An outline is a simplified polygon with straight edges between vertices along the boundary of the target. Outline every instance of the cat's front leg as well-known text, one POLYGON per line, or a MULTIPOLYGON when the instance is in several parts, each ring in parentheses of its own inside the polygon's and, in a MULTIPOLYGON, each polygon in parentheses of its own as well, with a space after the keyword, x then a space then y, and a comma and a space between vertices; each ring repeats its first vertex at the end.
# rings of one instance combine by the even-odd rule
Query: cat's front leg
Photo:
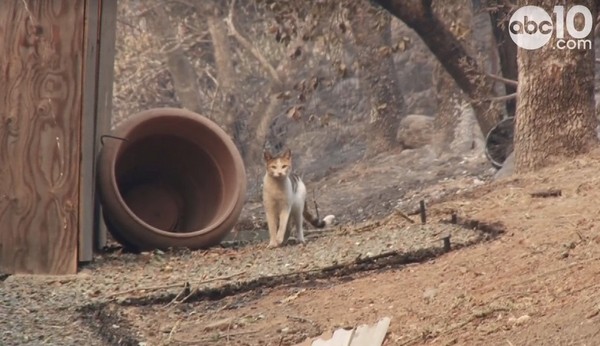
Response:
POLYGON ((278 246, 277 241, 277 236, 278 224, 277 220, 278 216, 275 212, 268 212, 266 213, 267 219, 267 223, 269 234, 269 243, 267 247, 269 248, 273 248, 278 246))
POLYGON ((276 241, 278 246, 280 246, 284 243, 285 239, 286 231, 290 215, 291 209, 292 208, 284 208, 286 209, 282 210, 279 216, 279 223, 276 236, 276 241))

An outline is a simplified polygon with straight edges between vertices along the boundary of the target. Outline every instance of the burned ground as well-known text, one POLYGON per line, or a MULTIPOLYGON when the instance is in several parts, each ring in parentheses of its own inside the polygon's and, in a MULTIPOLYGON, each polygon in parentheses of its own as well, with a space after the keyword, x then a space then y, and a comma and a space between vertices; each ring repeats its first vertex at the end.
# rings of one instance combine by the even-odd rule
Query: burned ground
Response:
POLYGON ((409 216, 415 223, 410 223, 391 208, 387 217, 374 216, 358 223, 351 219, 327 231, 311 231, 306 247, 294 244, 270 251, 260 238, 204 251, 149 252, 137 255, 115 252, 103 254, 76 275, 64 277, 10 276, 0 283, 2 343, 7 345, 28 344, 141 344, 150 345, 173 344, 290 345, 334 328, 375 322, 386 315, 392 318, 386 345, 454 344, 459 345, 498 344, 589 344, 597 340, 599 301, 597 278, 600 238, 597 234, 597 200, 600 194, 595 173, 600 169, 600 151, 561 163, 536 173, 493 182, 473 183, 473 177, 451 179, 406 193, 406 202, 395 203, 398 209, 415 207, 410 198, 445 195, 439 203, 428 203, 428 222, 421 226, 419 215, 409 216), (560 190, 562 194, 541 198, 531 194, 546 190, 560 190), (467 227, 449 224, 454 212, 460 221, 471 219, 467 227), (451 234, 452 251, 444 252, 442 238, 451 234))

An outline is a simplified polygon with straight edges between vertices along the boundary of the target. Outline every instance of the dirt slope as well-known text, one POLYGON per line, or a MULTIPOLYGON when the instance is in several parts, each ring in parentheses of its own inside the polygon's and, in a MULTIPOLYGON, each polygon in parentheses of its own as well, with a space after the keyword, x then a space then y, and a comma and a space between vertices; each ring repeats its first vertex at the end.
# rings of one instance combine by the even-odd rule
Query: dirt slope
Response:
POLYGON ((231 332, 230 345, 248 345, 271 344, 286 333, 314 334, 317 330, 375 322, 386 315, 392 319, 386 345, 600 345, 600 233, 598 229, 600 214, 600 150, 590 155, 559 164, 537 173, 492 183, 456 200, 432 207, 432 215, 440 217, 450 209, 479 220, 502 221, 508 232, 498 240, 450 253, 427 263, 360 277, 350 282, 325 284, 306 289, 288 288, 269 290, 257 296, 238 296, 194 308, 207 312, 179 326, 185 339, 185 329, 200 329, 214 321, 227 321, 228 328, 237 328, 231 332), (532 198, 529 193, 550 188, 561 189, 561 197, 532 198))

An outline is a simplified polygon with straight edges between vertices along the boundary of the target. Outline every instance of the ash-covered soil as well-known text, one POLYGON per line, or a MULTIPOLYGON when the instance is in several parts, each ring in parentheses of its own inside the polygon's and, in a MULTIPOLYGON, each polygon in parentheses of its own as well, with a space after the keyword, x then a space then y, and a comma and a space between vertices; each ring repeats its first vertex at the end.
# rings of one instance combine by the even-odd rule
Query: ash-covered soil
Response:
MULTIPOLYGON (((378 156, 359 163, 352 169, 338 171, 315 183, 308 182, 309 188, 318 188, 321 193, 316 197, 322 214, 335 213, 339 223, 328 230, 308 230, 308 244, 304 246, 294 244, 271 250, 266 248, 262 209, 257 201, 249 201, 237 232, 224 245, 205 251, 157 251, 139 254, 122 253, 118 250, 101 254, 91 263, 82 267, 77 275, 56 277, 13 275, 0 282, 0 345, 100 345, 108 343, 99 336, 100 329, 103 334, 119 335, 117 330, 151 346, 173 341, 162 330, 184 316, 182 311, 193 310, 195 305, 176 304, 175 313, 170 306, 152 305, 145 308, 133 306, 126 309, 119 305, 138 298, 152 301, 153 297, 176 297, 179 302, 188 290, 219 287, 225 284, 250 282, 259 278, 303 272, 316 272, 322 268, 353 263, 358 259, 396 251, 400 253, 442 246, 442 237, 451 234, 452 245, 458 246, 476 241, 480 235, 477 231, 440 223, 434 217, 425 225, 420 225, 419 215, 413 215, 414 224, 395 214, 396 209, 406 212, 416 208, 420 199, 434 200, 476 187, 489 175, 489 169, 482 160, 467 160, 454 166, 450 161, 436 163, 428 158, 419 166, 411 166, 417 162, 410 152, 378 156), (93 312, 107 302, 117 307, 114 316, 122 316, 132 327, 105 318, 103 323, 93 312), (429 161, 435 164, 418 173, 429 161), (138 313, 135 309, 147 309, 138 313)), ((108 344, 118 343, 119 338, 126 341, 123 337, 114 337, 108 344)))
POLYGON ((597 173, 600 168, 600 149, 591 154, 568 160, 535 173, 481 185, 429 207, 430 223, 421 227, 417 215, 411 217, 418 223, 412 224, 397 215, 367 223, 343 225, 325 232, 312 232, 307 247, 293 245, 268 251, 263 240, 237 247, 215 248, 208 251, 133 254, 106 253, 75 276, 55 277, 10 276, 0 283, 0 345, 102 345, 106 344, 179 345, 293 345, 298 341, 338 327, 351 327, 390 316, 391 322, 385 345, 595 345, 600 335, 600 297, 597 278, 599 270, 598 202, 600 195, 597 173), (474 232, 436 222, 448 217, 450 211, 478 220, 503 224, 507 232, 495 240, 479 243, 420 263, 382 268, 371 271, 302 280, 289 276, 291 282, 234 291, 236 287, 259 277, 296 272, 347 261, 356 262, 356 257, 383 253, 395 248, 402 251, 420 247, 441 246, 439 239, 449 231, 454 245, 473 239, 474 232), (561 189, 561 196, 534 198, 530 193, 550 189, 561 189), (112 337, 110 342, 100 338, 99 331, 112 337), (198 287, 205 296, 194 293, 198 287))
MULTIPOLYGON (((178 300, 185 297, 188 284, 190 290, 221 286, 225 283, 251 281, 263 277, 315 271, 321 268, 351 263, 358 258, 366 258, 393 251, 407 252, 422 248, 442 246, 441 238, 451 233, 453 244, 457 245, 476 240, 478 231, 464 229, 454 225, 438 224, 411 224, 399 217, 392 217, 381 222, 367 223, 359 227, 340 226, 329 230, 309 232, 307 246, 291 245, 276 249, 266 249, 266 241, 258 240, 242 246, 222 248, 218 247, 205 251, 157 251, 139 254, 126 254, 118 251, 98 256, 93 263, 83 268, 77 275, 60 277, 13 275, 1 283, 0 300, 2 307, 0 325, 2 345, 46 344, 50 345, 103 344, 88 326, 82 322, 81 313, 77 310, 88 304, 106 302, 122 303, 136 298, 179 294, 178 300)), ((141 323, 148 319, 150 314, 144 311, 142 321, 132 318, 134 326, 140 330, 139 340, 154 345, 167 341, 164 334, 143 330, 141 323)), ((171 311, 163 303, 151 308, 165 312, 171 311)), ((168 321, 163 315, 160 320, 168 321)), ((139 334, 133 330, 132 335, 139 334)))

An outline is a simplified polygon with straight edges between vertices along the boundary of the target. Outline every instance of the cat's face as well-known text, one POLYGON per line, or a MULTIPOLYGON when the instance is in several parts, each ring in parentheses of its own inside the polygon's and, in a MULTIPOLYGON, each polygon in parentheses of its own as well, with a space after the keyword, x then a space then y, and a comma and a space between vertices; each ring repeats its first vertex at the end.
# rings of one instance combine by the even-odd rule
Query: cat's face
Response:
POLYGON ((291 151, 288 149, 282 154, 278 156, 273 156, 267 151, 264 152, 264 158, 268 175, 272 177, 277 179, 281 179, 286 177, 290 174, 292 165, 291 151))

